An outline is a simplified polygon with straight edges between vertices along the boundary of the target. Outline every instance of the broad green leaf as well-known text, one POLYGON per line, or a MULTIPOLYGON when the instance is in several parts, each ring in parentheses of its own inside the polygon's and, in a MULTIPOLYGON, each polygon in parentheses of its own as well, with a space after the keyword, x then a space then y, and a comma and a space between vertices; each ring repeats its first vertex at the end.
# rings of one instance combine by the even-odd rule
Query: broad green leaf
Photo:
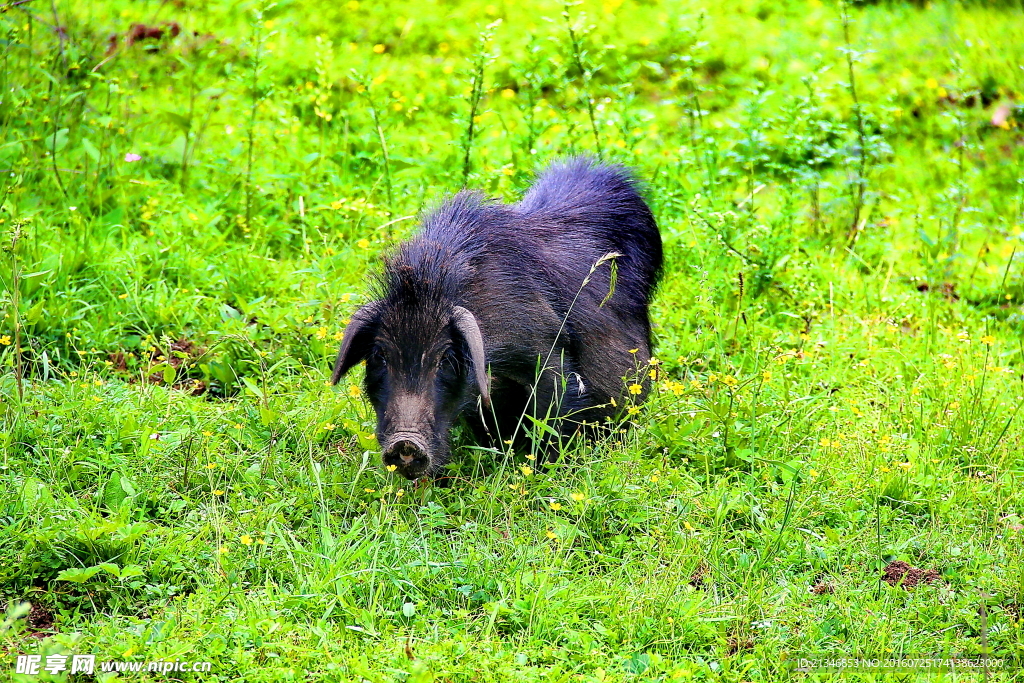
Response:
POLYGON ((96 566, 105 572, 114 576, 114 577, 120 578, 120 567, 115 563, 102 563, 96 566))
POLYGON ((135 487, 128 477, 122 475, 120 478, 120 485, 128 497, 133 497, 137 495, 137 491, 135 487))
POLYGON ((191 127, 190 119, 176 112, 168 110, 164 112, 164 118, 169 122, 187 133, 191 127))
POLYGON ((240 378, 243 383, 248 389, 251 392, 257 397, 261 399, 261 400, 265 398, 263 392, 260 388, 251 378, 244 376, 240 378))
POLYGON ((52 135, 46 138, 47 147, 51 148, 52 151, 60 152, 67 144, 69 131, 66 127, 57 131, 52 135))
POLYGON ((81 143, 82 147, 85 152, 95 163, 99 163, 100 159, 100 151, 86 138, 82 138, 81 143))
POLYGON ((71 569, 64 570, 57 575, 57 580, 69 581, 76 583, 84 583, 89 580, 101 570, 101 566, 92 566, 87 568, 71 569))
POLYGON ((555 430, 544 421, 536 419, 532 416, 527 415, 526 417, 541 431, 549 435, 557 438, 559 436, 556 430, 555 430))
POLYGON ((39 320, 44 308, 45 300, 41 299, 27 311, 24 317, 24 323, 28 325, 34 325, 39 320))
POLYGON ((106 507, 111 510, 115 510, 127 496, 126 492, 121 485, 121 477, 119 473, 114 472, 104 487, 103 494, 103 500, 106 507))
POLYGON ((117 207, 100 218, 100 223, 107 227, 111 227, 123 225, 125 214, 123 207, 117 207))
POLYGON ((254 463, 247 468, 244 473, 244 477, 247 481, 251 482, 255 482, 259 480, 260 476, 261 469, 259 463, 254 463))

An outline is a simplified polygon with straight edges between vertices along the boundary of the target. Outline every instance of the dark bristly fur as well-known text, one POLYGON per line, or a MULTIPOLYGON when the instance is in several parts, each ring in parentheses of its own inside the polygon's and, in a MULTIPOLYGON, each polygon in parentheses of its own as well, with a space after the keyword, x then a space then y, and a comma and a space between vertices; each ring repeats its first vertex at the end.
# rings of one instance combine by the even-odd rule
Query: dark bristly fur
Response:
POLYGON ((628 384, 640 383, 644 396, 651 342, 648 308, 662 263, 661 239, 653 217, 626 168, 574 157, 548 167, 518 205, 498 204, 472 192, 461 192, 425 218, 422 231, 386 259, 376 299, 353 314, 334 368, 333 382, 361 360, 367 360, 366 390, 378 416, 377 435, 386 461, 408 478, 438 475, 450 458, 449 431, 455 420, 464 416, 477 435, 506 440, 522 433, 517 427, 523 415, 554 418, 553 426, 562 436, 576 433, 582 424, 603 423, 629 402, 628 384), (606 262, 591 273, 594 264, 613 253, 618 277, 611 290, 611 263, 606 262))

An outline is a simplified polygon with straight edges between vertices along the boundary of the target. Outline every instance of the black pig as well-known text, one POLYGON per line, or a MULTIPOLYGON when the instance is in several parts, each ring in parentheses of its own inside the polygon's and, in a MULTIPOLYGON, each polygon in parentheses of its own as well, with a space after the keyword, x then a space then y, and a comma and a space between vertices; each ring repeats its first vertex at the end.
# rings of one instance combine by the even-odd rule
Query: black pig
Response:
POLYGON ((495 203, 474 192, 462 191, 425 218, 422 231, 386 259, 375 299, 353 314, 332 371, 334 384, 354 365, 366 359, 365 390, 377 414, 377 436, 385 461, 409 479, 438 475, 450 459, 449 428, 463 415, 476 435, 508 440, 521 435, 524 416, 547 418, 560 435, 570 436, 583 426, 600 424, 646 394, 651 342, 648 308, 662 264, 661 238, 652 214, 627 169, 575 157, 548 167, 517 206, 495 203))

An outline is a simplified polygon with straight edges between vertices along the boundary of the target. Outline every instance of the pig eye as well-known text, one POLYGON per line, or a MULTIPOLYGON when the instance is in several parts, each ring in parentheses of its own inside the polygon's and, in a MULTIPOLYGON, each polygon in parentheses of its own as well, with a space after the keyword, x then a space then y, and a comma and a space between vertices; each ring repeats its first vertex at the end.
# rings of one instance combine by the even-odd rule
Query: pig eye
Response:
POLYGON ((453 348, 448 348, 442 355, 439 362, 439 367, 443 367, 447 366, 453 369, 457 367, 458 358, 453 348))

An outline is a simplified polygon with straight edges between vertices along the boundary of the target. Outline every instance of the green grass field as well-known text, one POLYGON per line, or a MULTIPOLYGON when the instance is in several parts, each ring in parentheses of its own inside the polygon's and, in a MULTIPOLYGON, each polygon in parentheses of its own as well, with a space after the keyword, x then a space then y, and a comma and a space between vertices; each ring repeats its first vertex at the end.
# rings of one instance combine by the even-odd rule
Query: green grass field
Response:
MULTIPOLYGON (((99 680, 340 681, 825 681, 840 674, 793 672, 792 660, 813 654, 888 656, 962 653, 1024 659, 1024 81, 1023 7, 1013 2, 885 3, 604 0, 600 2, 282 2, 37 0, 0 5, 0 272, 4 311, 0 336, 0 680, 94 680, 77 673, 15 674, 16 655, 92 654, 100 661, 210 661, 210 674, 100 673, 99 680), (416 216, 465 185, 513 202, 545 163, 574 152, 628 164, 643 178, 666 246, 666 271, 654 308, 657 380, 649 401, 622 416, 633 427, 619 439, 577 447, 544 475, 528 453, 499 454, 462 440, 449 488, 414 486, 383 469, 358 369, 335 388, 326 383, 346 318, 362 303, 380 255, 416 229, 416 216), (894 561, 922 570, 896 581, 894 561)), ((842 680, 981 680, 981 673, 873 674, 860 671, 842 680)), ((1018 671, 990 673, 988 680, 1018 680, 1018 671)))

